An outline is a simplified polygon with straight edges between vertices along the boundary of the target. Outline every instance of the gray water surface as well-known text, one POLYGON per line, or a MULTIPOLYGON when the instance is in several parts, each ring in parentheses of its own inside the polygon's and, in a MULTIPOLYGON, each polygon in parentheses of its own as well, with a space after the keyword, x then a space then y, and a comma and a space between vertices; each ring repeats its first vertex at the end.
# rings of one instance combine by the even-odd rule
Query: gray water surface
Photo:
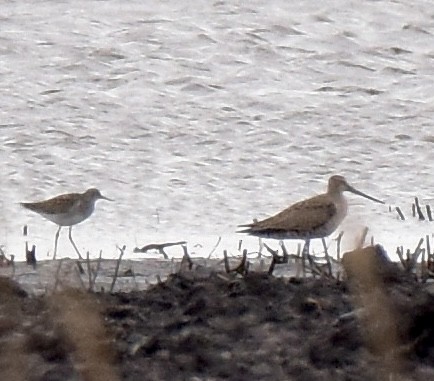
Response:
MULTIPOLYGON (((193 242, 214 241, 221 235, 236 241, 235 226, 276 212, 302 198, 324 191, 328 177, 339 172, 358 188, 391 204, 408 209, 414 195, 431 202, 434 178, 431 174, 434 159, 433 98, 434 50, 434 4, 427 1, 357 1, 337 0, 324 3, 305 1, 158 1, 4 1, 0 9, 0 133, 1 199, 0 241, 8 251, 22 255, 21 227, 28 223, 32 241, 43 254, 51 250, 56 226, 20 208, 17 202, 43 199, 65 192, 83 191, 93 185, 116 202, 99 202, 94 216, 73 230, 79 247, 96 255, 101 247, 110 255, 117 255, 116 244, 132 247, 154 241, 189 239, 193 242)), ((351 208, 343 229, 358 230, 368 224, 376 238, 396 242, 414 235, 413 241, 432 230, 430 224, 400 224, 387 208, 350 195, 351 208)), ((74 255, 64 234, 59 246, 66 255, 74 255)))

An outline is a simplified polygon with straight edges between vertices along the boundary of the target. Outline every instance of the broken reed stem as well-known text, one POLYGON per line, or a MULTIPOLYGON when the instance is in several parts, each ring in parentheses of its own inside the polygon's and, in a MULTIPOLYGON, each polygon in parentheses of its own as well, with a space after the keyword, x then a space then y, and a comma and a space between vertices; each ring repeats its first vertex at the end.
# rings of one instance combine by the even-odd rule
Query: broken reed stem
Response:
POLYGON ((227 250, 225 250, 223 251, 224 259, 224 264, 226 273, 229 273, 230 271, 229 265, 228 261, 227 250))
POLYGON ((306 240, 302 252, 302 262, 303 278, 306 278, 306 259, 308 260, 312 274, 315 278, 315 274, 316 273, 312 272, 313 266, 313 261, 309 253, 310 249, 310 241, 308 240, 306 240))
POLYGON ((431 209, 430 205, 426 205, 426 210, 428 218, 428 219, 431 223, 433 221, 432 212, 431 214, 431 209))
POLYGON ((361 235, 359 243, 358 248, 363 248, 363 246, 365 242, 368 232, 368 230, 369 230, 367 226, 365 226, 362 232, 362 235, 361 235))
POLYGON ((59 261, 59 263, 57 269, 56 268, 55 283, 53 288, 53 292, 56 292, 57 287, 59 283, 59 280, 60 270, 64 259, 62 257, 59 261))
POLYGON ((419 220, 425 220, 425 218, 423 214, 420 206, 418 197, 415 197, 415 206, 418 216, 419 220))
POLYGON ((412 254, 408 248, 404 258, 404 250, 402 246, 397 247, 396 252, 405 271, 409 272, 413 271, 416 266, 418 258, 421 254, 424 255, 425 251, 430 251, 430 245, 428 241, 429 236, 426 236, 427 242, 427 249, 421 247, 425 239, 423 238, 420 239, 413 253, 412 254))
POLYGON ((188 252, 187 246, 185 244, 183 245, 182 246, 184 254, 183 257, 183 261, 184 259, 186 260, 188 265, 188 269, 191 270, 193 267, 193 262, 188 252))
POLYGON ((267 273, 268 275, 272 275, 274 271, 276 263, 278 263, 278 250, 274 250, 264 243, 263 242, 263 246, 270 252, 272 256, 272 260, 271 262, 267 273))
POLYGON ((274 250, 265 243, 263 243, 263 245, 272 256, 273 258, 278 255, 278 250, 274 250))
POLYGON ((258 252, 258 258, 261 258, 262 256, 263 246, 264 248, 263 243, 263 242, 262 238, 258 238, 259 247, 258 252))
POLYGON ((343 235, 344 234, 343 231, 341 231, 338 236, 336 240, 337 244, 337 261, 340 262, 341 260, 341 243, 343 235))
POLYGON ((395 209, 399 216, 400 220, 405 220, 405 217, 403 213, 399 207, 397 207, 399 206, 395 207, 395 209))
POLYGON ((92 283, 92 288, 93 290, 96 283, 96 279, 98 275, 101 266, 102 258, 102 251, 101 249, 99 255, 96 268, 93 274, 92 283))
POLYGON ((110 293, 112 293, 114 289, 114 288, 118 275, 120 264, 126 248, 125 244, 122 248, 118 247, 119 251, 120 249, 120 254, 116 265, 115 272, 110 289, 110 293))
POLYGON ((275 267, 276 261, 275 262, 275 257, 273 256, 272 260, 267 273, 269 274, 267 275, 272 275, 275 267))
POLYGON ((92 275, 90 261, 90 255, 89 251, 87 251, 86 256, 86 261, 88 273, 88 289, 91 293, 93 291, 92 286, 92 275))
POLYGON ((421 266, 420 273, 420 278, 423 284, 424 283, 425 283, 427 278, 426 275, 426 262, 425 253, 428 253, 429 246, 429 242, 428 240, 429 238, 427 234, 426 238, 427 244, 427 250, 422 252, 421 266))
POLYGON ((81 272, 79 268, 80 267, 74 267, 74 269, 78 278, 82 289, 86 289, 84 282, 81 276, 82 273, 81 272))
POLYGON ((231 269, 229 265, 227 253, 227 249, 223 251, 224 259, 224 264, 226 273, 236 272, 237 273, 243 276, 247 274, 249 269, 249 263, 247 260, 247 249, 244 249, 242 255, 242 259, 241 261, 235 268, 231 269))
POLYGON ((183 272, 192 270, 193 266, 193 262, 188 252, 187 247, 186 245, 182 245, 183 250, 184 254, 181 261, 179 268, 178 273, 182 273, 183 272))
POLYGON ((84 274, 85 274, 85 272, 81 263, 80 260, 77 260, 76 262, 77 268, 79 272, 81 275, 84 274))
POLYGON ((327 266, 328 271, 328 275, 331 277, 333 277, 332 270, 331 262, 330 259, 327 246, 326 243, 325 238, 322 238, 322 241, 325 255, 327 266))
POLYGON ((300 277, 301 265, 301 261, 300 263, 301 257, 301 245, 299 242, 297 245, 296 263, 296 272, 295 277, 298 278, 300 277))
POLYGON ((407 267, 406 262, 404 258, 403 248, 401 245, 399 248, 398 246, 396 252, 404 269, 408 268, 407 267))
POLYGON ((280 245, 283 253, 283 259, 286 264, 289 260, 289 254, 285 245, 283 241, 280 241, 280 245))
POLYGON ((243 251, 242 260, 238 266, 231 271, 233 271, 241 275, 246 275, 248 270, 247 253, 247 249, 244 249, 243 251))
POLYGON ((422 245, 424 241, 424 238, 421 238, 413 254, 411 255, 410 260, 410 266, 409 271, 413 270, 417 263, 417 261, 421 253, 426 250, 421 248, 422 245))
POLYGON ((321 276, 319 277, 327 276, 321 268, 313 259, 309 254, 308 256, 308 260, 310 268, 311 273, 315 279, 316 274, 317 275, 321 276))
POLYGON ((211 259, 210 258, 217 248, 221 241, 222 237, 220 236, 219 236, 217 241, 216 243, 210 252, 207 258, 207 259, 211 259))
POLYGON ((13 280, 14 279, 16 271, 15 261, 15 257, 14 255, 10 255, 10 258, 11 256, 10 262, 12 266, 12 272, 11 276, 13 280))

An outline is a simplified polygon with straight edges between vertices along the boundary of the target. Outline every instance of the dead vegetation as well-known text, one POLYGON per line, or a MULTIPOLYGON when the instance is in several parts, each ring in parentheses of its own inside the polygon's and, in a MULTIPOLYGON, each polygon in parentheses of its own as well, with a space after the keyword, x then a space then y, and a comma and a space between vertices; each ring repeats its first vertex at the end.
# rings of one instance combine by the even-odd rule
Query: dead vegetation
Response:
MULTIPOLYGON (((282 255, 272 251, 271 266, 260 271, 250 264, 247 249, 237 263, 226 254, 219 268, 200 265, 190 257, 186 247, 178 271, 146 290, 124 293, 93 292, 99 262, 83 261, 87 274, 75 274, 88 281, 79 289, 68 289, 60 279, 56 287, 42 296, 27 295, 14 281, 0 277, 0 326, 1 356, 0 379, 27 380, 145 380, 226 379, 249 380, 426 380, 434 377, 434 330, 431 323, 434 318, 433 297, 421 279, 402 265, 390 262, 380 246, 370 246, 343 255, 344 276, 331 258, 312 256, 312 263, 306 258, 306 275, 302 276, 301 254, 290 255, 281 243, 282 255), (278 278, 271 274, 281 261, 286 266, 300 267, 300 277, 278 278)), ((117 264, 121 263, 125 247, 121 247, 117 264)), ((114 270, 113 283, 120 269, 117 265, 114 270)))

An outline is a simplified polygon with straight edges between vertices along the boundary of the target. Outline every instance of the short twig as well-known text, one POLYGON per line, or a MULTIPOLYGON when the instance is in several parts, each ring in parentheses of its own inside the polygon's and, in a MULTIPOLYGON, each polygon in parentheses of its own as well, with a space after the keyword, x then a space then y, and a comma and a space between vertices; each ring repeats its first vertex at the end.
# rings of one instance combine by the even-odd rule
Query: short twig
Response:
POLYGON ((230 269, 228 259, 227 250, 224 250, 223 252, 224 260, 224 264, 226 273, 229 273, 230 271, 230 269))
POLYGON ((241 251, 243 241, 241 238, 238 243, 238 251, 241 251))
POLYGON ((81 275, 85 274, 85 272, 81 263, 80 260, 77 260, 76 262, 77 268, 79 272, 80 276, 81 275))
POLYGON ((263 245, 267 250, 273 257, 278 255, 278 250, 274 250, 270 247, 264 242, 263 245))
POLYGON ((310 270, 313 275, 327 276, 318 264, 317 264, 309 253, 307 253, 308 262, 310 267, 310 270))
POLYGON ((297 266, 296 271, 296 278, 298 278, 300 277, 301 265, 302 258, 301 249, 301 245, 299 242, 297 245, 297 255, 296 262, 297 266))
POLYGON ((400 219, 403 220, 405 220, 405 217, 403 213, 399 207, 397 206, 396 205, 395 209, 398 214, 400 219))
POLYGON ((362 248, 364 244, 369 230, 367 226, 365 226, 363 230, 360 238, 359 245, 359 246, 357 247, 362 248))
POLYGON ((258 258, 261 258, 262 256, 263 247, 264 247, 262 238, 259 237, 258 240, 259 247, 258 250, 258 258))
POLYGON ((217 241, 216 243, 210 252, 207 258, 210 259, 212 255, 215 251, 220 243, 222 238, 223 237, 219 236, 217 241))
POLYGON ((247 249, 244 249, 242 255, 242 259, 241 261, 235 268, 231 269, 229 265, 228 259, 227 252, 226 250, 223 251, 224 259, 224 264, 226 273, 236 272, 237 273, 241 275, 246 275, 248 271, 249 265, 247 261, 247 249))
POLYGON ((426 249, 422 249, 421 247, 424 241, 424 238, 421 238, 413 254, 411 254, 410 259, 409 268, 408 270, 410 271, 414 269, 416 265, 418 259, 420 255, 426 249))
POLYGON ((302 250, 301 256, 302 264, 302 275, 304 279, 306 276, 306 257, 308 257, 308 260, 311 261, 312 259, 310 258, 309 251, 309 242, 310 241, 306 240, 302 250))
POLYGON ((184 245, 188 242, 184 241, 179 241, 177 242, 169 242, 160 244, 156 244, 154 243, 146 245, 141 248, 134 248, 133 252, 136 253, 147 253, 148 251, 155 250, 157 251, 164 256, 165 259, 169 259, 167 253, 163 250, 167 247, 178 245, 184 245))
POLYGON ((418 197, 415 197, 415 206, 418 216, 419 220, 425 220, 425 218, 423 214, 420 206, 418 197))
POLYGON ((275 267, 276 261, 275 262, 275 257, 273 256, 271 263, 268 270, 268 275, 272 275, 275 267))
POLYGON ((82 279, 80 271, 78 267, 75 267, 74 269, 78 278, 82 289, 86 289, 83 279, 82 279))
POLYGON ((36 246, 34 245, 32 245, 32 249, 30 251, 28 248, 28 243, 26 240, 25 244, 26 256, 26 262, 28 265, 32 265, 32 266, 35 270, 37 265, 36 254, 36 246))
POLYGON ((110 289, 110 293, 112 293, 114 289, 115 285, 118 275, 120 264, 126 248, 125 244, 122 248, 118 247, 119 251, 120 249, 120 253, 116 266, 115 271, 110 289))
POLYGON ((59 261, 58 266, 56 271, 54 287, 53 288, 53 292, 56 292, 58 284, 60 280, 59 279, 60 271, 64 258, 61 258, 59 261))
POLYGON ((247 249, 245 249, 243 250, 242 259, 238 266, 236 267, 232 270, 231 271, 235 272, 241 275, 246 275, 248 270, 247 253, 247 249))
POLYGON ((430 205, 426 205, 426 210, 428 218, 428 219, 431 223, 433 220, 431 209, 430 205))
POLYGON ((397 247, 396 252, 404 269, 408 268, 407 267, 407 264, 405 259, 404 256, 403 247, 401 246, 399 247, 397 247))
POLYGON ((93 272, 92 284, 91 286, 93 291, 96 282, 96 278, 97 278, 101 265, 102 259, 102 250, 100 250, 99 256, 97 262, 96 268, 93 272))
POLYGON ((16 271, 15 261, 15 257, 14 255, 10 255, 10 261, 12 268, 12 272, 11 276, 13 280, 14 279, 16 271))
POLYGON ((188 252, 187 245, 183 244, 185 245, 182 245, 183 251, 184 252, 183 261, 185 257, 186 262, 187 260, 189 270, 191 270, 193 267, 193 262, 188 252))
POLYGON ((86 256, 86 261, 88 273, 88 289, 89 291, 93 291, 92 286, 92 275, 90 261, 90 255, 89 251, 87 251, 86 256))
MULTIPOLYGON (((425 253, 428 253, 429 251, 429 237, 427 234, 426 238, 427 244, 427 250, 422 252, 422 257, 421 261, 420 278, 423 284, 424 283, 425 283, 427 279, 427 271, 425 253)), ((429 258, 429 255, 428 256, 429 258)))
POLYGON ((331 278, 332 276, 332 268, 330 259, 327 246, 326 243, 325 238, 322 238, 322 241, 325 255, 327 267, 328 269, 328 274, 331 278))
POLYGON ((289 254, 285 245, 283 241, 280 241, 280 245, 283 253, 283 258, 285 261, 286 264, 289 260, 289 254))

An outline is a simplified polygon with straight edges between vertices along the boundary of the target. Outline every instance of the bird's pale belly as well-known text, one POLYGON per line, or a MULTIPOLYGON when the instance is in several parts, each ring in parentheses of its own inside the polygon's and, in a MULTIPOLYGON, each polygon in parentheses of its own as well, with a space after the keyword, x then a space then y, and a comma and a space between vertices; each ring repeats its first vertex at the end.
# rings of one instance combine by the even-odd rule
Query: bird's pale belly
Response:
POLYGON ((51 221, 60 226, 72 226, 81 222, 87 218, 87 216, 82 214, 72 214, 64 213, 62 214, 41 214, 43 217, 51 221))

